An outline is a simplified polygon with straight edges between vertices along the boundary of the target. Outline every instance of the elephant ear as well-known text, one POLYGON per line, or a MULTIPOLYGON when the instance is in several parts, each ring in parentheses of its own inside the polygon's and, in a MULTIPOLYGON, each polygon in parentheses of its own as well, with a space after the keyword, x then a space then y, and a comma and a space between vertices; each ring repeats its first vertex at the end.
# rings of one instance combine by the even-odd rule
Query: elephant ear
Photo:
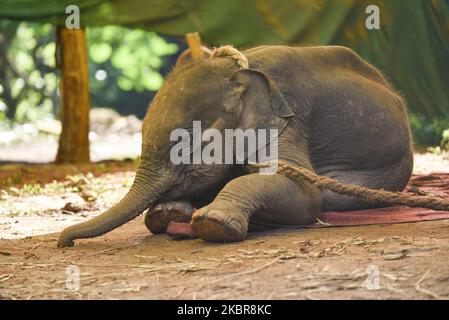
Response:
POLYGON ((277 129, 279 134, 281 133, 294 113, 288 102, 279 90, 274 82, 264 73, 253 69, 239 69, 233 73, 229 79, 230 87, 230 91, 226 99, 225 106, 228 111, 236 112, 239 116, 237 127, 243 130, 250 129, 277 129))

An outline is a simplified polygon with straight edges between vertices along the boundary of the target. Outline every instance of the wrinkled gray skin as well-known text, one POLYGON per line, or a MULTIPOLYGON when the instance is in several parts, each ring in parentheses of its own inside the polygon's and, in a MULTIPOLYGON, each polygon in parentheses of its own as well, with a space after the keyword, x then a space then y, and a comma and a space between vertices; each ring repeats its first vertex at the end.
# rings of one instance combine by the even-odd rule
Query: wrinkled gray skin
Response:
POLYGON ((294 182, 281 174, 261 175, 242 165, 173 165, 170 160, 170 133, 177 128, 191 128, 194 120, 202 120, 202 129, 213 128, 220 129, 279 128, 279 159, 311 169, 318 173, 349 183, 393 191, 403 190, 411 175, 413 163, 410 133, 404 102, 376 69, 365 62, 349 49, 336 46, 314 47, 261 46, 243 52, 250 62, 250 69, 239 69, 236 61, 229 57, 208 59, 200 62, 192 62, 176 67, 156 96, 143 122, 142 160, 130 191, 118 204, 91 220, 70 227, 63 231, 58 242, 58 246, 72 246, 74 239, 96 237, 115 229, 148 209, 146 223, 151 231, 165 232, 166 221, 152 227, 163 214, 184 211, 184 216, 170 220, 190 221, 196 236, 209 241, 239 241, 245 239, 249 227, 254 230, 284 225, 303 225, 313 223, 321 210, 349 210, 373 207, 356 198, 320 191, 307 182, 294 182), (199 209, 191 216, 191 205, 199 209))

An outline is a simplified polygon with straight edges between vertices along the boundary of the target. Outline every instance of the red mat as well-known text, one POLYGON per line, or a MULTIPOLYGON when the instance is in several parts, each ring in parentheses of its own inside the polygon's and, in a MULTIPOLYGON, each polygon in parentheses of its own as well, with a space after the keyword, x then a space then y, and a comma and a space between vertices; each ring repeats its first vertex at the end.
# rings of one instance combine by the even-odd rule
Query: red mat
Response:
MULTIPOLYGON (((359 225, 388 224, 425 221, 444 219, 449 219, 449 211, 437 211, 420 208, 412 208, 404 206, 392 206, 392 207, 373 209, 341 212, 330 211, 321 213, 319 219, 329 226, 354 226, 359 225)), ((439 197, 449 199, 449 173, 438 173, 440 174, 418 175, 413 175, 405 191, 410 194, 419 195, 423 195, 439 197)))
MULTIPOLYGON (((306 227, 324 227, 355 226, 381 224, 390 224, 425 221, 445 219, 449 219, 449 211, 437 211, 420 208, 412 208, 404 206, 392 206, 384 208, 350 211, 341 212, 331 211, 320 213, 319 220, 323 223, 317 223, 306 227)), ((417 175, 413 175, 408 185, 405 190, 408 194, 434 196, 449 199, 449 173, 443 173, 441 174, 417 175)), ((168 227, 167 232, 169 235, 177 239, 196 238, 189 223, 183 223, 171 222, 168 227)))

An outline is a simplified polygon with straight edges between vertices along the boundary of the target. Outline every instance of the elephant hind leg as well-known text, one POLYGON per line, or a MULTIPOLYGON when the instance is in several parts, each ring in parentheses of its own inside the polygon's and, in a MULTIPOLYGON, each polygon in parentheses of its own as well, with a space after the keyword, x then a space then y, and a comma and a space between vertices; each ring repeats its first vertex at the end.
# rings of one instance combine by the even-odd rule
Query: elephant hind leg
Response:
POLYGON ((171 202, 166 202, 158 204, 146 213, 144 221, 146 226, 150 232, 154 234, 165 233, 171 221, 189 223, 191 220, 194 209, 191 203, 187 201, 173 201, 171 202))
MULTIPOLYGON (((383 189, 389 191, 402 191, 408 183, 412 170, 412 165, 393 167, 386 169, 368 172, 360 171, 335 171, 321 174, 335 179, 341 182, 346 183, 359 185, 374 189, 383 189)), ((322 193, 323 202, 321 211, 343 211, 358 210, 374 208, 385 207, 387 203, 369 203, 359 198, 355 197, 338 194, 328 190, 324 190, 322 193)))

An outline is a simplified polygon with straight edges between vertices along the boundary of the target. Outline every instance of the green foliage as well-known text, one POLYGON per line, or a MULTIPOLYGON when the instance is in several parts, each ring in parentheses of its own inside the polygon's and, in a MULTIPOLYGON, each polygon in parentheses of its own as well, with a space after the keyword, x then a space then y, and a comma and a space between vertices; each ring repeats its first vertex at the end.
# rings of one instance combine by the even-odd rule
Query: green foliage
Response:
POLYGON ((411 114, 410 113, 409 118, 415 145, 430 146, 443 146, 448 144, 449 136, 449 119, 429 119, 423 115, 411 114))
MULTIPOLYGON (((178 46, 173 43, 169 43, 155 33, 115 26, 108 26, 99 28, 87 28, 87 34, 89 57, 89 68, 91 99, 92 106, 125 107, 131 101, 139 101, 139 96, 145 96, 141 105, 144 110, 150 99, 147 92, 153 92, 159 89, 164 81, 159 69, 164 66, 164 57, 178 52, 178 46)), ((46 117, 52 117, 58 113, 59 105, 59 94, 58 89, 59 71, 56 67, 55 52, 56 48, 54 26, 48 24, 5 22, 1 21, 0 26, 2 37, 0 41, 0 121, 8 119, 20 122, 33 122, 46 117)))
POLYGON ((44 117, 48 117, 56 107, 59 100, 57 90, 57 72, 55 60, 55 45, 52 32, 53 28, 51 24, 36 24, 9 22, 1 21, 0 28, 2 35, 0 42, 0 120, 10 119, 21 122, 36 121, 44 117))
POLYGON ((20 188, 14 187, 10 187, 8 194, 15 195, 25 196, 36 195, 49 195, 60 194, 66 192, 76 192, 78 191, 76 187, 67 186, 62 182, 53 181, 53 182, 42 185, 38 183, 29 183, 23 184, 20 188))
MULTIPOLYGON (((151 32, 147 32, 137 29, 132 30, 116 26, 108 26, 101 28, 88 28, 89 54, 92 62, 91 67, 95 73, 98 70, 105 70, 107 75, 111 73, 117 75, 116 83, 121 90, 128 91, 134 90, 138 92, 142 92, 146 90, 155 91, 159 89, 163 82, 163 78, 158 70, 162 67, 164 56, 173 54, 177 52, 178 48, 176 44, 168 43, 162 38, 151 32)), ((97 75, 97 81, 105 81, 99 80, 97 75)), ((101 88, 100 84, 97 88, 101 88)))
POLYGON ((445 129, 442 134, 442 137, 440 145, 442 149, 442 150, 449 151, 449 129, 445 129))
MULTIPOLYGON (((138 29, 130 29, 117 26, 87 27, 89 51, 89 68, 91 99, 92 106, 106 106, 125 110, 129 113, 136 113, 135 105, 144 110, 153 92, 161 86, 163 79, 160 70, 166 67, 164 62, 166 57, 177 52, 178 48, 176 44, 168 42, 156 34, 138 29)), ((44 24, 9 22, 3 19, 0 23, 0 131, 4 128, 6 119, 22 122, 35 121, 58 113, 59 104, 58 82, 59 77, 55 59, 54 26, 48 23, 44 24)), ((449 147, 449 120, 435 117, 431 119, 431 110, 419 109, 420 113, 411 114, 410 118, 415 144, 420 145, 440 146, 444 149, 449 147)), ((390 70, 387 63, 377 63, 386 70, 390 70)), ((428 106, 424 103, 420 104, 414 103, 414 110, 418 110, 417 106, 428 106)), ((419 79, 419 77, 404 77, 408 79, 419 79)), ((440 105, 444 105, 444 99, 440 98, 440 105)))

